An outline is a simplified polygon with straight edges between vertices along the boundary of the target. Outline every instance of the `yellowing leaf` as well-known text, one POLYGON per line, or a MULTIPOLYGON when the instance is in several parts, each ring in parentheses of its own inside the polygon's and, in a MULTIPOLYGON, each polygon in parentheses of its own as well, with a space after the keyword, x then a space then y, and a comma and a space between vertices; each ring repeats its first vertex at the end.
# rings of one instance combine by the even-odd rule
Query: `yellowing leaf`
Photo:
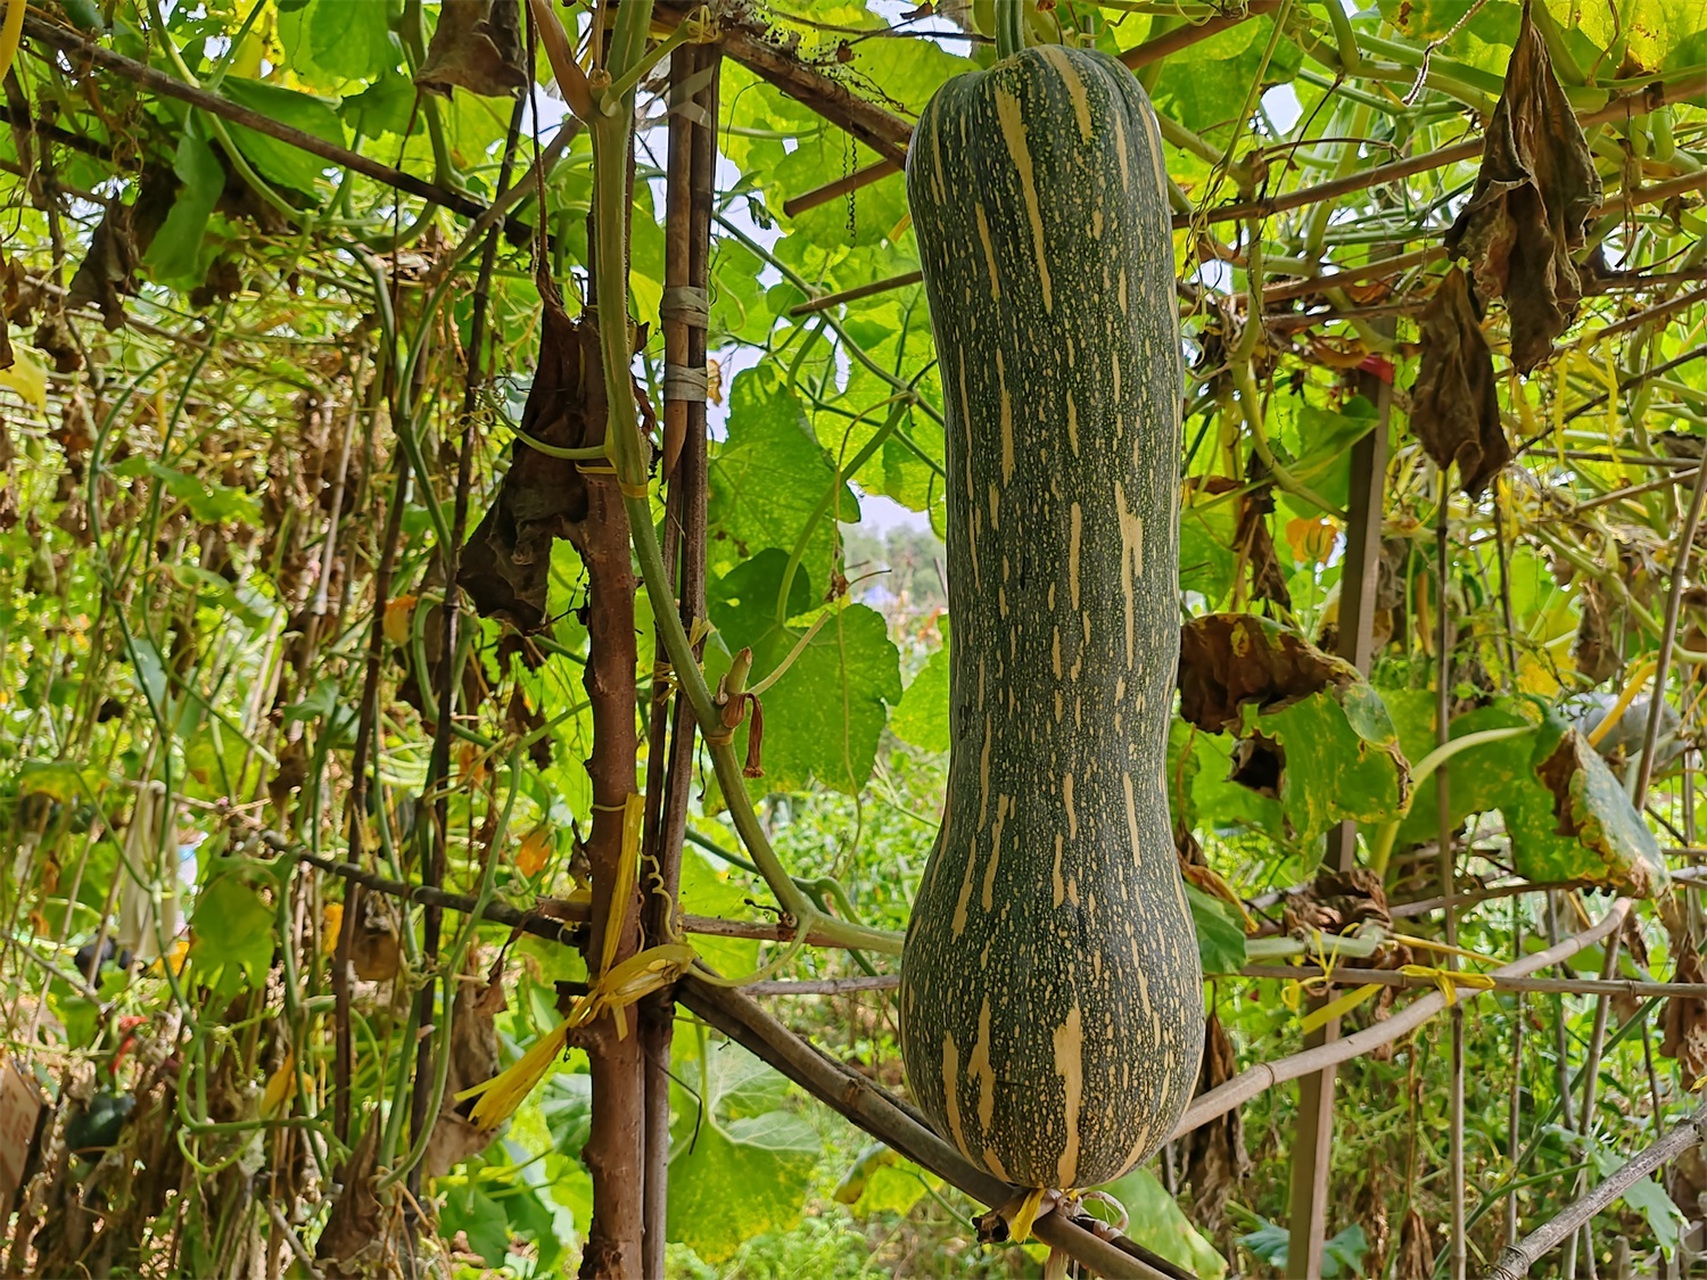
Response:
POLYGON ((383 627, 385 638, 392 643, 401 646, 409 641, 413 611, 418 598, 410 593, 389 599, 385 608, 383 627))
POLYGON ((542 824, 529 831, 523 839, 514 859, 516 867, 526 876, 536 876, 544 866, 554 849, 554 842, 550 828, 542 824))
POLYGON ((344 906, 339 902, 329 902, 323 906, 323 923, 321 943, 321 953, 327 955, 332 955, 336 950, 339 936, 341 932, 344 906))
POLYGON ((42 412, 46 407, 46 371, 21 347, 13 347, 14 364, 8 369, 0 370, 0 386, 14 391, 37 410, 42 412))

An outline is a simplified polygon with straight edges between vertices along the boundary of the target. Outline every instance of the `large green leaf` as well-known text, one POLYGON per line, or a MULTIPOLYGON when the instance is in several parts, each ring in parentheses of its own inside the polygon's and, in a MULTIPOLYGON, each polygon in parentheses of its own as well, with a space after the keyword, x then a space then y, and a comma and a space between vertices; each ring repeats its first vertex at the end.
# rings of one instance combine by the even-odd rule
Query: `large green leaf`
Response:
MULTIPOLYGON (((813 780, 853 795, 869 779, 889 707, 901 702, 899 658, 882 615, 864 605, 832 606, 813 637, 795 654, 809 627, 777 622, 777 602, 788 558, 773 547, 727 574, 708 591, 709 608, 727 650, 753 649, 753 681, 767 678, 794 655, 785 672, 763 696, 762 789, 780 791, 805 789, 813 780)), ((785 614, 812 604, 802 578, 795 575, 785 614)), ((745 753, 752 725, 751 716, 737 734, 737 749, 745 753)), ((727 659, 708 663, 708 674, 721 674, 727 659)))
POLYGON ((149 247, 143 260, 156 282, 184 285, 199 284, 203 273, 201 250, 207 223, 225 185, 225 170, 206 139, 201 118, 192 115, 179 138, 172 169, 181 184, 170 212, 149 247))
MULTIPOLYGON (((221 87, 225 96, 274 120, 341 146, 346 142, 336 108, 327 100, 259 81, 227 76, 221 87)), ((237 147, 265 181, 299 192, 312 193, 327 162, 285 142, 239 125, 228 126, 237 147)), ((351 0, 363 4, 369 0, 351 0)))
POLYGON ((1242 922, 1235 918, 1228 904, 1187 883, 1185 887, 1192 915, 1202 967, 1206 974, 1236 974, 1246 961, 1245 937, 1242 922))
POLYGON ((823 1142, 804 1118, 782 1106, 787 1087, 783 1078, 732 1043, 715 1044, 696 1062, 677 1066, 700 1091, 699 1106, 686 1096, 678 1100, 670 1164, 667 1234, 671 1241, 686 1244, 709 1263, 730 1259, 744 1240, 767 1231, 787 1229, 799 1220, 807 1191, 806 1180, 821 1154, 823 1142))
POLYGON ((1309 841, 1343 820, 1373 823, 1389 821, 1406 812, 1409 787, 1408 766, 1378 693, 1359 681, 1337 689, 1325 689, 1275 713, 1249 719, 1250 730, 1274 740, 1282 754, 1279 793, 1285 816, 1299 839, 1309 841))
MULTIPOLYGON (((1455 827, 1470 815, 1500 808, 1521 788, 1535 785, 1528 769, 1536 741, 1531 733, 1468 748, 1453 756, 1446 767, 1451 820, 1455 827)), ((1434 723, 1435 693, 1431 690, 1382 690, 1399 734, 1401 750, 1410 761, 1420 761, 1437 747, 1434 723)), ((1453 740, 1486 730, 1533 725, 1536 717, 1527 703, 1502 699, 1487 707, 1477 709, 1453 720, 1448 733, 1453 740)), ((1398 845, 1434 840, 1438 834, 1437 778, 1432 774, 1417 785, 1397 836, 1398 845)))
POLYGON ((949 721, 949 643, 945 635, 944 644, 931 654, 907 688, 890 720, 890 728, 903 740, 928 751, 947 752, 951 741, 949 721))
MULTIPOLYGON (((737 918, 747 914, 746 901, 751 891, 742 879, 713 864, 698 848, 690 847, 683 850, 681 867, 680 902, 684 911, 700 915, 737 918)), ((705 935, 694 937, 694 947, 699 956, 724 976, 735 977, 750 973, 757 967, 759 943, 754 940, 705 935)))
POLYGON ((1125 1233, 1129 1239, 1191 1273, 1200 1280, 1221 1280, 1227 1273, 1227 1262, 1195 1228, 1163 1186, 1147 1168, 1139 1167, 1102 1188, 1122 1204, 1130 1218, 1125 1233))
POLYGON ((812 436, 800 402, 773 367, 764 366, 737 375, 731 390, 727 440, 719 447, 710 465, 709 554, 714 568, 725 569, 768 547, 791 553, 801 544, 800 572, 811 590, 821 593, 829 586, 837 542, 836 521, 858 521, 859 503, 851 488, 839 483, 829 455, 812 436))
POLYGON ((228 997, 243 991, 263 988, 275 947, 275 913, 238 871, 231 871, 219 875, 200 892, 191 922, 194 945, 190 957, 200 971, 210 976, 214 990, 228 997))
POLYGON ((372 0, 315 0, 308 10, 307 31, 310 56, 318 66, 335 75, 349 79, 372 80, 396 65, 401 51, 390 30, 387 14, 389 6, 372 0))

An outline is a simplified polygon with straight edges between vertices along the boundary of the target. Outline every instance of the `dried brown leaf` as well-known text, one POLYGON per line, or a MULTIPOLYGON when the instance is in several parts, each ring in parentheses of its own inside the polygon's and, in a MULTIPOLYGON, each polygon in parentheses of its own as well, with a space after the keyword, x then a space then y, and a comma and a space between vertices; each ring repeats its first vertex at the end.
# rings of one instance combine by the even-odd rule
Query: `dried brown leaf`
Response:
POLYGON ((1357 671, 1347 663, 1316 648, 1301 637, 1248 614, 1211 614, 1189 620, 1182 628, 1179 673, 1182 718, 1206 732, 1236 731, 1241 724, 1242 708, 1250 704, 1262 712, 1282 709, 1330 686, 1342 687, 1358 680, 1357 671))
POLYGON ((1582 293, 1582 281, 1569 253, 1583 244, 1587 220, 1600 201, 1602 188, 1584 134, 1553 70, 1542 36, 1533 24, 1527 0, 1520 31, 1507 71, 1502 94, 1487 131, 1482 164, 1473 195, 1444 238, 1449 251, 1468 261, 1482 296, 1504 298, 1510 315, 1511 357, 1519 372, 1527 373, 1551 355, 1552 341, 1568 327, 1582 293))
MULTIPOLYGON (((1223 1224, 1225 1206, 1235 1186, 1250 1173, 1252 1165, 1245 1146, 1241 1113, 1236 1109, 1187 1134, 1182 1141, 1186 1177, 1193 1191, 1191 1218, 1205 1232, 1215 1234, 1223 1224)), ((1215 1013, 1207 1018, 1198 1094, 1205 1093, 1230 1079, 1237 1069, 1233 1045, 1215 1013)))
MULTIPOLYGON (((1663 1020, 1663 1038, 1659 1048, 1660 1055, 1677 1059, 1685 1088, 1692 1090, 1699 1079, 1707 1073, 1707 1002, 1697 997, 1675 996, 1666 1001, 1663 1020)), ((1707 980, 1697 942, 1687 931, 1673 935, 1672 949, 1676 958, 1671 981, 1678 983, 1701 983, 1707 980)))
POLYGON ((1430 456, 1442 469, 1456 461, 1463 492, 1474 498, 1511 458, 1500 415, 1491 350, 1480 326, 1480 317, 1463 270, 1455 266, 1445 277, 1421 317, 1422 354, 1418 378, 1412 389, 1411 428, 1430 456))
MULTIPOLYGON (((482 616, 503 616, 524 633, 545 627, 552 539, 568 537, 570 527, 588 516, 587 484, 575 462, 549 456, 518 439, 511 448, 511 465, 492 504, 464 549, 458 581, 482 616)), ((590 325, 569 318, 554 290, 547 289, 543 299, 539 361, 522 417, 521 431, 549 445, 564 448, 580 447, 602 439, 605 405, 597 331, 590 325)))
POLYGON ((454 86, 485 96, 509 97, 528 82, 520 25, 520 8, 517 0, 444 0, 426 60, 414 78, 417 87, 448 96, 454 86))

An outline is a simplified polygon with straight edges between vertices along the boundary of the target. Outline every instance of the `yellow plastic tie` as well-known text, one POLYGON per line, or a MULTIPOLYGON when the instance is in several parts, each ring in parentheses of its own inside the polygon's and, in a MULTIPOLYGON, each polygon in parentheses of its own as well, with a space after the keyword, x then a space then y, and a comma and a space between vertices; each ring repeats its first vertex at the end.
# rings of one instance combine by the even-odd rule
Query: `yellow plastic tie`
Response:
POLYGON ((1390 934, 1392 940, 1416 947, 1447 954, 1452 954, 1478 964, 1499 963, 1492 958, 1475 952, 1439 941, 1401 933, 1390 934))
MULTIPOLYGON (((690 945, 683 943, 666 943, 640 952, 612 968, 600 978, 586 994, 578 999, 565 1023, 568 1028, 584 1026, 607 1012, 617 1016, 638 1001, 673 982, 693 964, 695 953, 690 945)), ((616 1016, 615 1024, 619 1040, 627 1036, 627 1018, 616 1016)))
POLYGON ((612 886, 598 972, 602 976, 612 967, 638 879, 638 863, 644 813, 643 799, 639 794, 631 793, 624 799, 622 839, 616 884, 612 886))
POLYGON ((1496 984, 1492 976, 1462 971, 1450 971, 1438 968, 1413 964, 1400 966, 1398 972, 1406 976, 1432 981, 1445 997, 1448 1008, 1456 1004, 1458 987, 1479 991, 1492 990, 1496 984))
POLYGON ((550 1032, 543 1036, 516 1062, 492 1078, 455 1094, 457 1102, 476 1097, 480 1099, 468 1118, 480 1129, 486 1131, 495 1129, 512 1115, 526 1097, 545 1076, 566 1046, 571 1021, 567 1017, 550 1032))

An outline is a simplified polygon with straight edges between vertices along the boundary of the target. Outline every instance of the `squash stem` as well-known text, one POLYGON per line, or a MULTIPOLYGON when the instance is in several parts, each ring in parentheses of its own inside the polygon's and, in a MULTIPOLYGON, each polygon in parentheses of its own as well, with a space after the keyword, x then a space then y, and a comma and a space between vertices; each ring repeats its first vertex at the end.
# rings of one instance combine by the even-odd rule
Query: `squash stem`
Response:
POLYGON ((1006 59, 1023 51, 1025 47, 1025 0, 995 0, 995 40, 998 60, 1006 59))

